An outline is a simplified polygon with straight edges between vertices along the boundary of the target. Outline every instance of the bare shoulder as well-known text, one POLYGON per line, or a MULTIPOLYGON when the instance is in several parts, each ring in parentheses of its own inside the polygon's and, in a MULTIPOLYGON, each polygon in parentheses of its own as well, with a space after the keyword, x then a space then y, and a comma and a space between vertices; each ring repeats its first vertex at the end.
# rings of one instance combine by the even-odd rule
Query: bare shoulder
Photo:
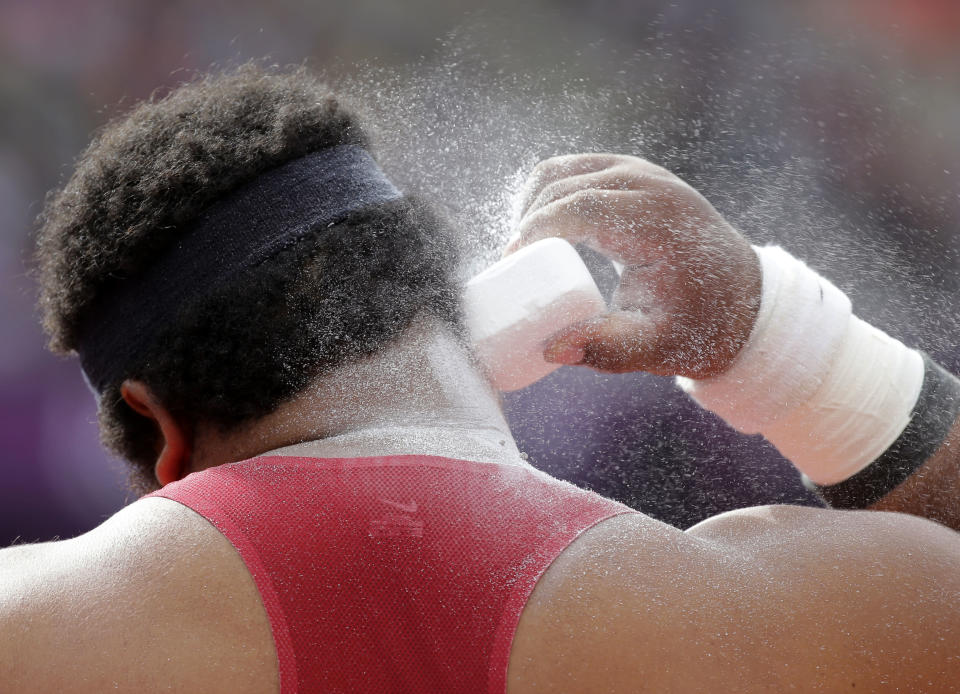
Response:
POLYGON ((790 553, 803 546, 819 552, 829 551, 855 555, 858 562, 878 560, 895 563, 919 549, 931 560, 939 557, 950 558, 960 552, 960 534, 936 522, 908 514, 867 510, 849 511, 782 505, 768 505, 735 510, 712 517, 688 529, 685 533, 704 541, 762 557, 777 554, 780 548, 789 548, 790 553))
POLYGON ((269 624, 254 583, 231 543, 201 516, 174 501, 154 497, 133 503, 90 532, 72 540, 0 550, 0 681, 19 684, 15 691, 193 691, 266 692, 278 690, 277 667, 269 624))
POLYGON ((822 690, 960 691, 960 542, 956 533, 934 523, 899 514, 830 511, 788 507, 764 507, 720 516, 685 533, 640 515, 615 517, 591 529, 565 550, 542 577, 523 612, 510 657, 510 694, 546 691, 665 692, 822 690))

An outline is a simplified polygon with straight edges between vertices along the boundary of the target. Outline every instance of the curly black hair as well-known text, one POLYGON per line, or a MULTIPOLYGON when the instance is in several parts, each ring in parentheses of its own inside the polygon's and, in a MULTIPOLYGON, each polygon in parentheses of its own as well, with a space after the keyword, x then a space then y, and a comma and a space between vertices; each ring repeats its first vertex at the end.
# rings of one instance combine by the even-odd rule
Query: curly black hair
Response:
MULTIPOLYGON (((431 314, 460 329, 459 302, 454 273, 458 258, 454 237, 423 202, 406 197, 357 211, 331 229, 307 238, 182 307, 176 319, 122 377, 102 388, 99 401, 100 437, 109 449, 132 463, 131 483, 139 492, 156 488, 153 469, 160 439, 154 423, 131 410, 119 395, 122 379, 143 380, 174 414, 231 431, 274 410, 320 374, 356 358, 373 354, 403 332, 417 315, 431 314)), ((51 349, 62 354, 76 351, 84 323, 98 299, 150 265, 210 204, 267 170, 314 151, 345 144, 370 145, 355 115, 341 105, 330 89, 303 68, 287 72, 250 63, 228 72, 202 76, 161 97, 149 100, 105 127, 81 156, 72 177, 60 191, 50 196, 40 219, 37 256, 40 281, 40 306, 51 349)))

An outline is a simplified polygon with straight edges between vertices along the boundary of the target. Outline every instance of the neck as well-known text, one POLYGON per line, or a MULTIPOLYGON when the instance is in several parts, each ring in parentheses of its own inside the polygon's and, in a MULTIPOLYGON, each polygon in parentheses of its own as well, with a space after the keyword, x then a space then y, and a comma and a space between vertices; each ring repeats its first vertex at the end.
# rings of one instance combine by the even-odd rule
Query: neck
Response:
POLYGON ((445 326, 433 320, 419 320, 393 343, 375 355, 341 367, 316 379, 312 384, 269 415, 243 430, 242 434, 222 436, 207 431, 197 438, 192 470, 265 454, 341 457, 418 453, 470 459, 521 460, 501 411, 499 397, 482 374, 468 348, 445 326))

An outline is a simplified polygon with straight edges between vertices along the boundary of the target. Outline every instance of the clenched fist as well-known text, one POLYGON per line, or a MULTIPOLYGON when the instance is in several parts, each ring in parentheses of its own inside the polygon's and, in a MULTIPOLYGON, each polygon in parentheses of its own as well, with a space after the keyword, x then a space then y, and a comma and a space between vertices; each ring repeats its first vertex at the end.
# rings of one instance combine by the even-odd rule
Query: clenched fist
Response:
POLYGON ((641 370, 662 375, 681 375, 699 379, 723 373, 749 337, 759 306, 762 279, 759 261, 746 239, 728 224, 702 195, 669 171, 637 157, 608 154, 584 154, 551 158, 536 166, 526 185, 521 222, 504 255, 545 237, 556 236, 574 243, 584 243, 625 266, 608 313, 555 334, 544 353, 547 360, 567 364, 583 364, 602 371, 618 373, 641 370))

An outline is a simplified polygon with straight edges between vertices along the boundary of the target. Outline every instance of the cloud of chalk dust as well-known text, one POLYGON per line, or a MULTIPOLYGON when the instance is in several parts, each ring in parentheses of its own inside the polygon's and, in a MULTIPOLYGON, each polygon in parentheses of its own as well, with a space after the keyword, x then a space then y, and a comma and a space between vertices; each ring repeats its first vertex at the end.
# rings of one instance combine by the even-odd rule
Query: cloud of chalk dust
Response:
POLYGON ((496 260, 516 221, 522 183, 538 161, 553 155, 590 151, 623 150, 624 140, 602 124, 621 102, 630 103, 635 97, 589 81, 566 64, 554 64, 532 71, 505 54, 492 55, 481 25, 467 25, 440 42, 435 54, 404 68, 362 67, 335 83, 372 122, 374 145, 379 161, 402 189, 424 196, 453 223, 462 240, 465 251, 464 280, 496 260))
MULTIPOLYGON (((909 72, 859 46, 788 26, 767 37, 706 24, 671 30, 660 18, 629 45, 603 40, 574 44, 558 39, 534 47, 491 30, 488 21, 469 22, 439 42, 434 52, 406 66, 356 65, 331 73, 331 85, 367 116, 379 161, 402 189, 424 196, 452 222, 466 251, 461 276, 464 280, 495 261, 514 227, 521 184, 538 160, 558 154, 606 151, 642 156, 670 169, 703 193, 725 217, 755 243, 779 243, 849 292, 859 316, 948 362, 960 335, 960 313, 954 309, 960 240, 946 230, 960 223, 954 176, 937 158, 960 153, 928 145, 930 112, 921 101, 901 98, 896 90, 911 82, 909 72), (894 163, 920 152, 929 158, 903 170, 928 176, 922 181, 898 180, 894 163)), ((729 507, 804 500, 791 469, 763 444, 734 435, 687 403, 669 381, 645 375, 608 376, 581 369, 564 369, 508 400, 515 436, 541 467, 683 527, 729 507)))
MULTIPOLYGON (((904 284, 904 291, 881 301, 863 298, 883 321, 913 324, 918 318, 902 301, 918 298, 938 304, 947 297, 923 277, 956 274, 957 236, 938 226, 936 221, 960 219, 953 172, 947 171, 924 194, 908 193, 927 181, 883 178, 903 150, 909 159, 931 117, 919 94, 898 94, 913 77, 886 54, 876 55, 860 46, 813 33, 806 27, 773 27, 768 36, 745 34, 743 27, 718 25, 709 18, 674 28, 660 15, 631 44, 552 37, 548 42, 530 45, 522 30, 482 16, 468 21, 439 42, 434 52, 406 66, 353 65, 334 71, 333 85, 368 117, 378 158, 402 189, 423 195, 455 224, 466 248, 465 279, 495 260, 512 229, 522 183, 537 162, 552 155, 605 150, 642 156, 670 169, 693 185, 754 242, 781 242, 855 295, 861 280, 873 295, 891 281, 904 284), (896 213, 906 207, 934 213, 927 222, 896 213), (918 259, 934 267, 916 269, 918 259)), ((942 162, 920 160, 903 170, 941 170, 942 162)), ((950 100, 939 99, 940 110, 951 113, 950 100)))

